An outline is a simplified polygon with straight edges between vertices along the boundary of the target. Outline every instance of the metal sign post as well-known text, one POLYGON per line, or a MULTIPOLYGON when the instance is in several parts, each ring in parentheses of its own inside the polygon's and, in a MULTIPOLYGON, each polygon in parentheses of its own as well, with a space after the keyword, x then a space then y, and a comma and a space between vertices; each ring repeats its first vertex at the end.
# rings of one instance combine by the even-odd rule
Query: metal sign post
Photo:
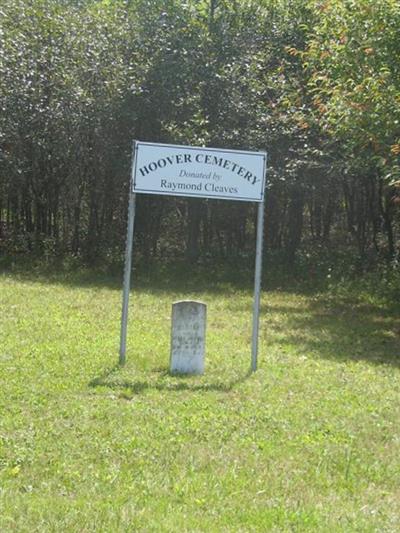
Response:
POLYGON ((266 173, 266 153, 212 148, 172 145, 135 141, 133 145, 132 167, 127 229, 123 292, 119 362, 122 366, 126 361, 126 346, 130 283, 131 274, 136 193, 222 199, 258 202, 253 315, 251 371, 257 370, 260 301, 261 291, 263 234, 264 218, 264 197, 266 173))
POLYGON ((132 263, 133 239, 134 231, 134 224, 136 201, 136 194, 133 192, 132 187, 134 170, 136 155, 136 142, 133 142, 132 167, 131 178, 131 182, 129 194, 128 220, 127 227, 127 233, 125 257, 123 288, 123 297, 121 322, 120 345, 119 362, 121 365, 125 364, 126 358, 126 347, 127 329, 128 311, 131 273, 132 263))
MULTIPOLYGON (((264 200, 258 204, 257 221, 256 251, 255 268, 254 292, 253 315, 252 347, 251 369, 253 373, 257 370, 258 354, 259 324, 260 305, 261 289, 262 269, 263 243, 264 221, 264 200)), ((265 184, 267 168, 266 164, 267 162, 265 157, 263 173, 264 177, 264 182, 265 184)))
POLYGON ((253 315, 252 347, 251 371, 255 372, 257 368, 258 349, 259 327, 260 298, 261 294, 262 261, 263 240, 264 218, 264 202, 258 203, 257 224, 256 253, 255 268, 254 294, 253 315))

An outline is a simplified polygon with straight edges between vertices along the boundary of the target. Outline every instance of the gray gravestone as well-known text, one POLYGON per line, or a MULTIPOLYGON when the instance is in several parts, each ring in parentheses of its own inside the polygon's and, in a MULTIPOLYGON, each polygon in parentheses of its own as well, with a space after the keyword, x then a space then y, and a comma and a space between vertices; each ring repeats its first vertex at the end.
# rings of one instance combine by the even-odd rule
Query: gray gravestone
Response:
POLYGON ((194 301, 179 301, 172 304, 171 354, 170 359, 170 373, 199 374, 204 374, 205 341, 206 325, 206 304, 194 301))

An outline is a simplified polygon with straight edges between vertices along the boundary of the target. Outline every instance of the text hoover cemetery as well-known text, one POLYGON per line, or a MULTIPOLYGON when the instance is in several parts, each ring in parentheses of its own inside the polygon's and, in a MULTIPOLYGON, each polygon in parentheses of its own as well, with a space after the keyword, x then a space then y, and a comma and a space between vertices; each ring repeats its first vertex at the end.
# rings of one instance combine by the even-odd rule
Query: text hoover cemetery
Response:
POLYGON ((251 152, 167 145, 138 142, 135 162, 133 186, 133 191, 157 194, 192 196, 261 202, 263 198, 266 154, 261 152, 251 152))

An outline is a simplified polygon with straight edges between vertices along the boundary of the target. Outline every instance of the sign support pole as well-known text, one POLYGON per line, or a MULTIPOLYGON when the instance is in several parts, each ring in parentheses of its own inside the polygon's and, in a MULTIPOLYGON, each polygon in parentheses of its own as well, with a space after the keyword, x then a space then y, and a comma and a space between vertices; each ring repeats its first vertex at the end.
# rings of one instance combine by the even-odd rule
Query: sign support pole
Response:
POLYGON ((259 329, 260 296, 261 292, 262 261, 263 249, 264 210, 264 201, 259 203, 258 202, 257 225, 256 252, 255 271, 254 296, 253 313, 252 351, 251 371, 255 372, 257 369, 258 343, 259 329))
POLYGON ((132 190, 134 175, 134 169, 136 153, 136 141, 133 144, 132 171, 130 185, 128 214, 127 231, 124 272, 123 291, 122 313, 121 324, 120 343, 119 362, 120 365, 124 365, 126 361, 126 347, 127 331, 128 311, 131 273, 132 263, 134 224, 136 205, 136 195, 132 190))

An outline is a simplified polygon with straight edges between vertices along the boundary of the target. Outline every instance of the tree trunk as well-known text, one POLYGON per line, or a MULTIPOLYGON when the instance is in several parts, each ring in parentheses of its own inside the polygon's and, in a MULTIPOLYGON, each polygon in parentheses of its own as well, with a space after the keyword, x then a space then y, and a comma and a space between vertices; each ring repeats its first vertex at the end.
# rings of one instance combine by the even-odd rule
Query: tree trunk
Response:
POLYGON ((298 187, 297 187, 292 193, 289 209, 289 216, 287 232, 286 252, 287 252, 288 263, 293 264, 297 250, 300 244, 301 240, 303 225, 304 194, 298 187))
POLYGON ((199 249, 200 224, 201 220, 201 205, 199 200, 190 198, 188 201, 188 234, 186 252, 186 256, 190 263, 195 263, 198 259, 200 254, 199 249))

